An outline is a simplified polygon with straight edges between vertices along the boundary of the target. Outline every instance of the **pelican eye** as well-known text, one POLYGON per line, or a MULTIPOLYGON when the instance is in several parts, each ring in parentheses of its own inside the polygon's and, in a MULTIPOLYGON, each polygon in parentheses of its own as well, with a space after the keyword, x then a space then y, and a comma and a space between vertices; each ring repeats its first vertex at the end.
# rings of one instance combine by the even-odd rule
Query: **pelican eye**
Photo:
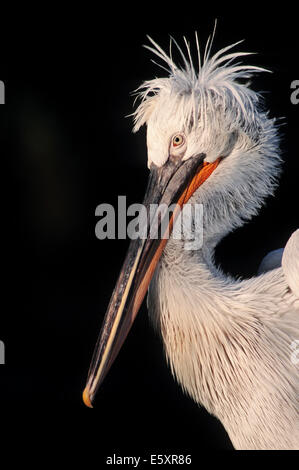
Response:
POLYGON ((172 145, 175 147, 181 146, 184 142, 184 136, 180 134, 175 135, 172 139, 172 145))

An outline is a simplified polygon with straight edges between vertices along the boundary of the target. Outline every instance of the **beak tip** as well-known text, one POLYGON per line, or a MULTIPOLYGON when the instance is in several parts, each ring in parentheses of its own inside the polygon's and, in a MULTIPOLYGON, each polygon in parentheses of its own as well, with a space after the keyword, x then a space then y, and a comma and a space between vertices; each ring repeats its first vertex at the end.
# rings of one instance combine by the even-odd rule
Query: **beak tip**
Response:
POLYGON ((83 401, 86 406, 90 408, 93 408, 90 398, 89 391, 88 387, 85 387, 85 388, 82 395, 83 401))

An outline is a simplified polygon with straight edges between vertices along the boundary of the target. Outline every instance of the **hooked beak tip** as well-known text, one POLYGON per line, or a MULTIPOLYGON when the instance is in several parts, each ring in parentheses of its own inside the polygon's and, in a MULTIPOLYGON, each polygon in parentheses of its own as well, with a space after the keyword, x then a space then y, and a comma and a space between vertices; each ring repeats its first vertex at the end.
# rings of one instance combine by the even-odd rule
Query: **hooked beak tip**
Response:
POLYGON ((90 398, 89 391, 88 387, 85 387, 85 388, 82 395, 83 401, 86 406, 90 408, 93 408, 90 398))

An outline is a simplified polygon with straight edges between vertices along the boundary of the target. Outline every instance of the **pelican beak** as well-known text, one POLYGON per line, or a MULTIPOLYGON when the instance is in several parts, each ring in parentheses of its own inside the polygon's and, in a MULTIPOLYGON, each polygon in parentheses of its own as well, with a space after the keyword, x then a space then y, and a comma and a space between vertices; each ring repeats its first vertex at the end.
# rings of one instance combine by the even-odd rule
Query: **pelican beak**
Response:
POLYGON ((145 236, 132 240, 129 246, 127 254, 109 304, 98 340, 96 344, 90 367, 86 386, 83 393, 83 401, 87 406, 91 407, 98 388, 104 379, 116 357, 136 317, 146 293, 156 267, 173 227, 174 222, 183 206, 189 199, 195 191, 212 172, 219 163, 219 159, 212 163, 204 163, 205 153, 184 161, 170 158, 163 167, 158 167, 152 164, 146 193, 143 204, 146 209, 146 215, 141 222, 143 226, 145 236), (153 207, 164 208, 159 217, 153 207), (172 216, 167 210, 172 205, 172 216))

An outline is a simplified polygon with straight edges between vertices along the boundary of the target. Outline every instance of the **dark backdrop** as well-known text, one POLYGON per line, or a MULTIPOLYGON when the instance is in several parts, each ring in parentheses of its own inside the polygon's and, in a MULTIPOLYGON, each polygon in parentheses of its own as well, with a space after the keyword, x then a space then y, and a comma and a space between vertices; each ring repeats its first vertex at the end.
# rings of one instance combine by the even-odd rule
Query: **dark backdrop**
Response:
POLYGON ((270 69, 274 74, 261 74, 253 80, 253 89, 265 91, 266 104, 272 116, 284 117, 282 150, 285 163, 280 187, 261 212, 251 223, 227 237, 217 249, 217 260, 227 272, 245 277, 252 276, 263 256, 270 250, 283 246, 298 223, 298 147, 297 143, 299 107, 290 103, 290 83, 298 78, 298 39, 295 20, 290 10, 263 17, 240 10, 219 14, 199 6, 172 9, 162 16, 156 8, 145 12, 117 11, 108 13, 84 10, 61 21, 58 10, 47 24, 48 10, 40 11, 41 18, 33 26, 11 27, 3 35, 0 62, 0 79, 6 83, 6 104, 0 108, 0 125, 2 170, 2 232, 4 236, 2 247, 3 300, 0 319, 0 338, 6 345, 6 364, 0 366, 0 400, 3 450, 12 442, 18 450, 10 453, 12 460, 20 454, 33 457, 38 449, 45 449, 44 456, 55 455, 58 448, 63 448, 72 455, 82 452, 96 457, 100 469, 109 455, 140 455, 146 459, 150 453, 192 454, 193 461, 200 461, 202 452, 232 448, 228 438, 220 423, 186 397, 174 381, 165 363, 161 344, 149 324, 144 304, 121 352, 99 393, 93 411, 84 407, 81 397, 95 341, 127 247, 128 241, 97 240, 94 233, 96 205, 104 202, 116 205, 118 195, 126 195, 128 203, 141 202, 147 179, 145 130, 133 136, 131 118, 124 117, 132 112, 133 98, 130 94, 143 80, 164 74, 151 60, 153 55, 143 47, 148 33, 163 47, 168 48, 170 32, 180 42, 184 33, 192 43, 196 28, 203 44, 212 30, 214 19, 218 15, 218 24, 213 51, 240 39, 247 39, 238 49, 258 53, 247 61, 270 69))

